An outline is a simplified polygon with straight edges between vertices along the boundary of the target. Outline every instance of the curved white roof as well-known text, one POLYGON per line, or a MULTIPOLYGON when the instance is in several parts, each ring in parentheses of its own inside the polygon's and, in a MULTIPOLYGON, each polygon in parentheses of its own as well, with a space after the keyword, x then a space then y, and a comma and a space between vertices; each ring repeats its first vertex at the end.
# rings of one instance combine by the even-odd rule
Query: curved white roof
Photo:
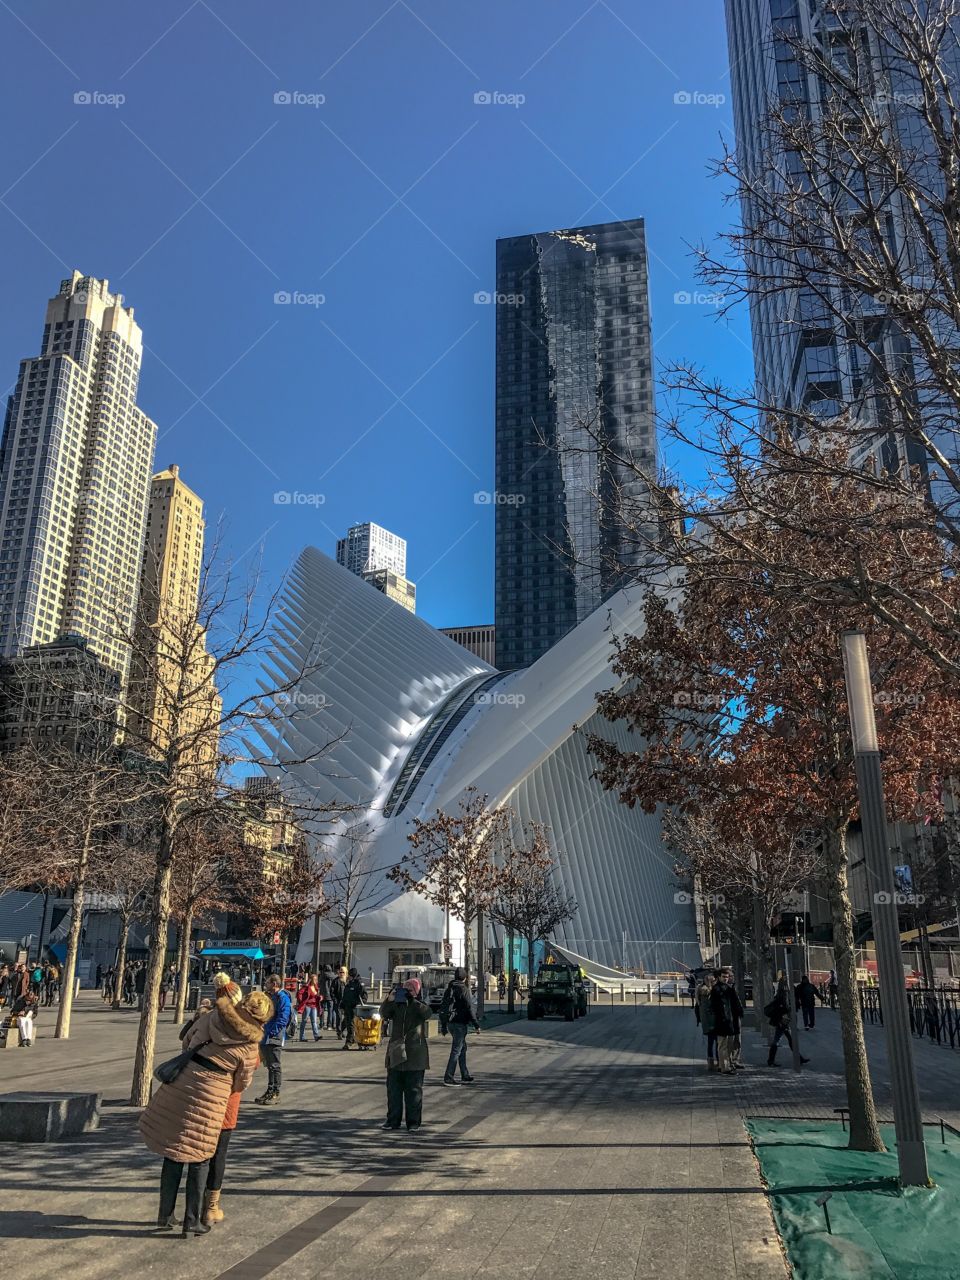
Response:
MULTIPOLYGON (((619 963, 625 933, 647 968, 668 967, 668 953, 692 946, 696 937, 692 909, 675 901, 672 868, 661 844, 659 820, 623 806, 590 777, 594 766, 576 724, 631 745, 625 726, 609 724, 596 714, 597 693, 616 684, 610 668, 611 634, 642 629, 644 593, 639 589, 621 591, 527 669, 502 675, 312 547, 300 556, 284 598, 266 689, 278 673, 288 680, 304 663, 312 668, 293 696, 277 739, 267 739, 281 759, 334 743, 320 760, 291 769, 299 786, 322 800, 356 806, 346 825, 362 818, 374 835, 377 866, 390 866, 403 856, 414 818, 455 807, 457 799, 471 785, 490 797, 490 804, 510 803, 521 820, 537 819, 548 824, 560 854, 557 877, 579 903, 578 915, 557 940, 607 963, 619 963), (658 945, 657 963, 647 949, 658 945)), ((435 909, 402 895, 365 921, 365 929, 409 938, 418 921, 424 937, 440 937, 435 909)))

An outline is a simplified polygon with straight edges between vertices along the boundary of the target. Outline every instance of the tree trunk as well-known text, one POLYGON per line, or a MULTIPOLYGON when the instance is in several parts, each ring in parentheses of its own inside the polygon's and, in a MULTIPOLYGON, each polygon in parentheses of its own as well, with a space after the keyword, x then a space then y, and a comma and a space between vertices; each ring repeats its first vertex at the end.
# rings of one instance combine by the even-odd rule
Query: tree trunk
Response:
POLYGON ((515 1013, 515 998, 513 978, 513 965, 514 935, 510 933, 506 935, 507 945, 508 949, 506 970, 507 982, 507 1013, 511 1014, 515 1013))
POLYGON ((525 939, 528 947, 528 957, 527 961, 528 975, 528 1000, 529 998, 529 993, 533 986, 535 981, 534 968, 534 938, 528 934, 525 939))
POLYGON ((282 935, 281 945, 280 968, 280 973, 281 979, 285 981, 287 974, 287 970, 289 943, 289 932, 285 930, 282 935))
POLYGON ((78 957, 85 901, 85 881, 88 867, 91 838, 92 818, 88 816, 81 851, 77 863, 72 904, 72 913, 61 985, 61 993, 55 1032, 55 1039, 69 1039, 78 957))
POLYGON ((178 969, 179 979, 175 1009, 174 1020, 179 1026, 183 1021, 185 1016, 189 985, 190 953, 190 942, 193 924, 193 910, 188 908, 181 923, 181 932, 178 951, 178 969))
POLYGON ((122 1002, 123 981, 126 967, 126 954, 129 936, 130 920, 128 915, 122 913, 120 931, 117 950, 117 959, 115 971, 115 980, 114 997, 112 1005, 113 1009, 120 1009, 122 1002))
POLYGON ((856 980, 856 960, 852 910, 848 889, 846 845, 846 827, 825 830, 824 844, 827 856, 828 893, 833 925, 833 940, 850 1125, 849 1148, 880 1153, 885 1150, 879 1131, 865 1046, 863 1023, 856 980))
POLYGON ((477 993, 477 1015, 478 1019, 483 1017, 485 1005, 485 975, 486 971, 485 958, 484 913, 481 909, 477 911, 477 972, 478 976, 477 993))
POLYGON ((762 1009, 771 1001, 774 986, 773 977, 772 949, 770 939, 770 912, 758 892, 754 900, 753 915, 753 927, 755 959, 753 981, 753 998, 755 1026, 759 1032, 769 1038, 769 1026, 762 1009))
POLYGON ((139 1022, 130 1102, 134 1106, 145 1107, 150 1098, 153 1061, 155 1050, 159 990, 166 954, 170 909, 173 844, 173 831, 164 830, 161 839, 148 924, 150 942, 142 1009, 139 1022))
POLYGON ((350 968, 352 926, 350 919, 344 919, 343 924, 341 942, 341 966, 350 968))

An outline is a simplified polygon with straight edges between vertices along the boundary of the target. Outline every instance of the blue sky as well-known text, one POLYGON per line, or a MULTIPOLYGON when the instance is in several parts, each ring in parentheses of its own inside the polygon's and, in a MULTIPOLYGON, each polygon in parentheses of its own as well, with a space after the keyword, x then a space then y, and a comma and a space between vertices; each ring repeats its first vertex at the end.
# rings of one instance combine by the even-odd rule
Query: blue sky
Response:
POLYGON ((22 357, 37 354, 45 301, 72 267, 108 279, 135 309, 146 343, 139 401, 160 426, 157 467, 179 462, 183 477, 202 495, 231 555, 248 564, 262 545, 264 577, 273 584, 309 542, 332 554, 335 537, 354 521, 373 519, 408 538, 408 573, 418 583, 418 612, 438 626, 493 619, 493 510, 473 498, 494 485, 494 308, 473 299, 493 287, 495 240, 502 236, 643 215, 647 220, 656 360, 694 359, 735 384, 751 378, 747 315, 721 325, 703 301, 676 302, 675 294, 697 294, 687 245, 715 235, 731 217, 708 163, 733 136, 722 5, 618 0, 497 0, 455 5, 428 0, 355 0, 339 6, 272 0, 169 0, 159 5, 1 0, 0 37, 5 54, 0 215, 7 272, 0 323, 0 376, 7 391, 22 357), (514 102, 475 102, 480 93, 505 95, 514 102))

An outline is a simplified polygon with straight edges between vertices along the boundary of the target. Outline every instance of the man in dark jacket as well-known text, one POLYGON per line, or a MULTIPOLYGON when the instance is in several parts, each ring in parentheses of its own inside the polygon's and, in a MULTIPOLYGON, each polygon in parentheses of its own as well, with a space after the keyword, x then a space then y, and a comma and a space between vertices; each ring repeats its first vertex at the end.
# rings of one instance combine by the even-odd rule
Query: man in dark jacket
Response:
POLYGON ((266 982, 266 993, 273 1002, 273 1015, 264 1025, 260 1050, 262 1059, 268 1070, 268 1085, 264 1094, 254 1100, 258 1103, 272 1106, 279 1102, 282 1079, 282 1064, 281 1059, 286 1029, 292 1016, 292 1003, 279 975, 274 974, 266 982))
POLYGON ((137 997, 138 1009, 142 1011, 147 974, 145 964, 140 964, 137 969, 134 984, 137 997))
MULTIPOLYGON (((770 1043, 768 1054, 768 1066, 775 1066, 777 1049, 781 1038, 785 1038, 791 1050, 793 1049, 793 1042, 791 1033, 787 982, 785 977, 780 977, 774 999, 764 1008, 764 1013, 773 1029, 773 1037, 770 1043)), ((801 1055, 800 1062, 805 1063, 809 1060, 801 1055)))
POLYGON ((815 1007, 818 993, 816 988, 809 979, 808 974, 803 974, 800 981, 795 988, 795 1004, 796 1010, 802 1012, 804 1029, 811 1030, 815 1028, 815 1007))
POLYGON ((462 1083, 471 1084, 475 1081, 467 1067, 466 1037, 472 1025, 479 1032, 480 1028, 473 1001, 466 983, 466 971, 462 968, 456 968, 454 975, 444 994, 439 1014, 441 1033, 446 1034, 448 1030, 453 1040, 443 1082, 447 1086, 457 1085, 456 1073, 458 1062, 462 1083))
POLYGON ((319 988, 323 1003, 321 1007, 321 1024, 325 1025, 327 1029, 333 1029, 334 1021, 331 993, 331 983, 334 976, 331 966, 324 965, 319 974, 319 988))
POLYGON ((732 970, 726 970, 725 975, 725 980, 730 992, 730 1003, 733 1029, 730 1042, 730 1055, 731 1065, 735 1071, 745 1069, 741 1059, 741 1030, 744 1013, 744 1007, 735 986, 735 976, 732 970))
POLYGON ((380 1014, 384 1021, 389 1021, 391 1030, 386 1053, 387 1079, 387 1117, 382 1129, 395 1131, 401 1127, 405 1111, 408 1132, 416 1132, 421 1128, 422 1116, 423 1080, 429 1061, 426 1025, 431 1013, 429 1006, 420 999, 421 985, 418 979, 412 977, 380 1005, 380 1014))
POLYGON ((717 1037, 717 1049, 720 1072, 726 1074, 733 1074, 734 1069, 731 1061, 732 1040, 734 1032, 734 1017, 731 990, 721 970, 714 970, 715 981, 710 996, 710 1006, 714 1019, 714 1030, 717 1037))
POLYGON ((350 968, 341 999, 342 1018, 346 1025, 345 1040, 343 1048, 348 1049, 354 1042, 354 1033, 353 1020, 356 1009, 367 1001, 367 992, 356 968, 350 968))

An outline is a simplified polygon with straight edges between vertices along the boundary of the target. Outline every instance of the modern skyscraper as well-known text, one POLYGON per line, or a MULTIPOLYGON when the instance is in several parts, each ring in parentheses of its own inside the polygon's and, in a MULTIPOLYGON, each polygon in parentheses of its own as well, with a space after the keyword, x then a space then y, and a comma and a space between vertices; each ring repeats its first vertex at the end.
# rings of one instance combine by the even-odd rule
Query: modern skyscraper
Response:
POLYGON ((406 578, 406 540, 374 523, 369 522, 351 526, 346 536, 337 542, 337 563, 359 576, 390 599, 412 612, 416 612, 416 586, 406 578))
POLYGON ((8 657, 66 634, 84 636, 98 657, 125 679, 129 663, 129 636, 139 583, 140 565, 156 427, 136 405, 143 336, 122 296, 109 293, 108 282, 74 272, 48 304, 40 356, 22 361, 15 391, 8 401, 0 453, 0 655, 8 657))
MULTIPOLYGON (((202 500, 180 478, 178 466, 174 464, 152 476, 130 680, 130 734, 133 746, 150 744, 161 752, 167 746, 170 713, 185 714, 192 728, 200 728, 219 713, 219 699, 212 681, 213 659, 207 654, 198 609, 202 570, 205 526, 202 500), (168 691, 172 689, 186 690, 175 709, 168 691), (181 678, 181 672, 189 676, 186 685, 181 678)), ((203 755, 213 758, 213 742, 203 744, 203 755)))
POLYGON ((622 518, 623 500, 636 511, 645 508, 645 486, 636 469, 649 472, 656 464, 653 385, 647 261, 643 220, 636 220, 519 236, 497 242, 496 351, 496 584, 495 622, 498 665, 506 671, 531 664, 623 584, 625 571, 643 555, 645 537, 629 533, 622 518))
MULTIPOLYGON (((890 406, 880 369, 896 369, 909 385, 911 363, 917 355, 881 300, 855 295, 847 283, 825 274, 809 288, 770 288, 766 282, 749 296, 757 390, 761 404, 791 411, 805 411, 825 420, 849 410, 863 423, 884 428, 890 421, 890 406)), ((817 45, 832 20, 822 0, 725 0, 738 167, 771 192, 771 205, 786 172, 801 178, 794 160, 777 153, 779 137, 767 127, 772 105, 783 104, 800 119, 818 121, 825 90, 819 79, 797 54, 795 43, 817 45)), ((861 91, 878 103, 895 101, 901 70, 890 64, 882 33, 863 31, 868 67, 861 91)), ((908 442, 878 435, 864 444, 864 452, 876 452, 884 464, 892 467, 905 460, 924 466, 923 454, 908 442)), ((890 258, 909 263, 915 255, 903 237, 904 222, 895 209, 896 196, 892 194, 886 229, 890 258)), ((784 251, 781 246, 763 268, 772 275, 787 269, 775 261, 784 251)), ((888 125, 895 132, 910 125, 894 111, 888 125)), ((745 203, 743 220, 748 228, 757 218, 745 203)), ((912 150, 923 142, 904 136, 901 140, 912 150)), ((855 198, 850 205, 850 219, 858 217, 855 198)), ((816 240, 815 231, 805 232, 809 244, 816 240)), ((834 174, 819 175, 828 187, 834 174)), ((931 171, 931 190, 936 188, 936 174, 931 171)))
POLYGON ((337 542, 337 562, 359 576, 373 570, 387 569, 402 577, 406 577, 406 540, 371 522, 356 524, 348 529, 346 536, 337 542))

